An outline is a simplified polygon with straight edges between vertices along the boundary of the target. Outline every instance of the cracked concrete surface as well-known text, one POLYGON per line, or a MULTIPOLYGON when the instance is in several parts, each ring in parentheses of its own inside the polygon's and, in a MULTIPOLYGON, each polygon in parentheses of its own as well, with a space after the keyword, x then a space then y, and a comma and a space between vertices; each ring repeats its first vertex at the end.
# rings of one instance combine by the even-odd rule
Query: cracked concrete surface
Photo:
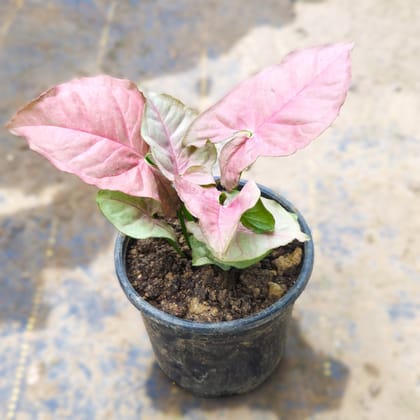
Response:
POLYGON ((341 0, 153 1, 17 1, 0 3, 0 74, 3 82, 0 115, 2 126, 17 107, 50 86, 73 77, 103 72, 132 79, 145 88, 167 92, 202 110, 215 101, 236 83, 265 66, 277 62, 290 50, 330 42, 354 40, 353 81, 349 96, 337 122, 309 147, 286 159, 261 159, 246 175, 282 193, 300 209, 312 227, 316 249, 316 264, 310 284, 296 304, 286 357, 271 379, 258 390, 243 396, 217 400, 196 399, 168 381, 156 365, 139 316, 120 291, 113 270, 112 249, 115 232, 97 211, 94 201, 95 190, 71 176, 57 172, 49 163, 28 150, 24 142, 0 128, 0 262, 2 268, 0 278, 0 412, 4 418, 29 419, 135 419, 215 419, 416 419, 420 412, 420 259, 420 132, 416 118, 420 105, 419 67, 420 63, 420 10, 416 0, 341 0))

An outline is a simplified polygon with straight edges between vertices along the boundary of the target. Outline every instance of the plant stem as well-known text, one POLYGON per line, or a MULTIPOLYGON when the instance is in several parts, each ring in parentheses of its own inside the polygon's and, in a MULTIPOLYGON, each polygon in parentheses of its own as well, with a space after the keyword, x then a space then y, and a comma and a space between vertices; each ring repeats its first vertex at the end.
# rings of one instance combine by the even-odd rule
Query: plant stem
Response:
POLYGON ((182 204, 182 206, 177 212, 178 217, 180 221, 181 227, 182 232, 188 246, 191 250, 191 245, 188 232, 186 228, 184 213, 184 207, 182 204))
POLYGON ((167 240, 172 246, 181 257, 186 257, 186 256, 183 251, 182 251, 180 247, 176 242, 171 240, 167 238, 166 238, 167 240))

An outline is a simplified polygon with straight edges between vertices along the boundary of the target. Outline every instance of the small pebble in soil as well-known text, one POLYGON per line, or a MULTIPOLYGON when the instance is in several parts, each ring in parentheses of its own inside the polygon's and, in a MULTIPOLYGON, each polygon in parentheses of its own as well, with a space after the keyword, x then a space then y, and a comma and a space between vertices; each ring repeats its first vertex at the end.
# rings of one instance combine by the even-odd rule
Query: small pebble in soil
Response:
POLYGON ((291 253, 287 253, 289 254, 282 255, 275 259, 273 262, 276 267, 279 274, 280 274, 293 267, 299 265, 302 259, 303 253, 301 248, 297 248, 291 253))
POLYGON ((287 291, 287 287, 285 285, 276 283, 274 282, 268 282, 268 294, 269 298, 276 300, 280 299, 285 293, 287 291))

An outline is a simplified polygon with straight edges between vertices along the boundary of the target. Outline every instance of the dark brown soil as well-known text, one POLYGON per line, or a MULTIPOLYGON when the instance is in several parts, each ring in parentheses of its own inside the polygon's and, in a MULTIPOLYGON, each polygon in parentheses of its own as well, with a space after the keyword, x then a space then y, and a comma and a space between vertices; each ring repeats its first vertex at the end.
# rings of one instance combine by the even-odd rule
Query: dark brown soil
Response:
MULTIPOLYGON (((162 310, 180 318, 204 322, 226 321, 246 317, 258 312, 274 303, 293 285, 297 278, 302 264, 303 245, 297 241, 275 250, 258 264, 243 270, 233 269, 226 271, 212 265, 193 267, 189 258, 190 252, 187 246, 183 244, 182 249, 188 258, 181 257, 166 240, 153 238, 144 240, 133 240, 129 246, 127 258, 127 268, 128 278, 137 292, 149 303, 162 310)), ((182 236, 179 231, 180 242, 184 243, 182 236)))

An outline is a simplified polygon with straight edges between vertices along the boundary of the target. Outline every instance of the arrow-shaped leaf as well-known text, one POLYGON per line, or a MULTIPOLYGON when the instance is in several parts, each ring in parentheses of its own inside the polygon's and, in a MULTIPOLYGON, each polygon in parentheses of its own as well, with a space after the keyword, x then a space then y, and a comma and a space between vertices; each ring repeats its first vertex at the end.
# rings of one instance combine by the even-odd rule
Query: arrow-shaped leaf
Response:
POLYGON ((49 90, 17 112, 7 125, 12 133, 26 138, 31 148, 45 157, 59 169, 79 176, 85 182, 104 189, 119 190, 131 195, 160 199, 153 171, 144 158, 148 151, 149 147, 140 136, 140 127, 144 104, 144 98, 133 82, 105 76, 77 79, 57 86, 49 90))
POLYGON ((238 228, 241 217, 245 211, 253 207, 257 202, 260 196, 260 191, 254 181, 248 181, 241 191, 232 198, 221 204, 219 200, 220 192, 216 187, 203 187, 189 182, 181 178, 175 179, 175 187, 181 199, 188 210, 191 214, 199 219, 200 230, 204 238, 204 242, 209 246, 216 256, 223 256, 238 228))
POLYGON ((154 217, 160 210, 160 203, 150 198, 144 198, 134 197, 117 191, 101 190, 98 191, 96 200, 99 207, 106 218, 121 232, 128 236, 138 239, 143 239, 153 237, 168 239, 172 244, 176 244, 177 240, 176 235, 172 227, 166 223, 161 219, 154 217))
POLYGON ((191 123, 197 116, 197 112, 187 107, 183 103, 168 95, 164 94, 148 93, 142 125, 142 135, 146 142, 150 145, 154 162, 165 177, 172 181, 178 176, 182 176, 191 182, 198 184, 210 184, 214 182, 211 171, 216 158, 216 150, 214 145, 206 142, 200 149, 193 146, 185 146, 182 141, 191 123))
POLYGON ((307 235, 301 231, 296 215, 285 210, 281 205, 274 201, 262 197, 261 199, 265 207, 275 217, 275 228, 273 233, 258 234, 240 225, 239 226, 227 249, 223 255, 218 254, 214 254, 208 245, 207 239, 200 225, 194 222, 187 222, 187 229, 194 235, 195 240, 191 241, 193 258, 193 265, 218 264, 221 268, 234 267, 242 269, 252 265, 264 258, 271 250, 289 243, 295 239, 302 241, 308 240, 307 235))
POLYGON ((318 136, 335 120, 343 103, 350 84, 350 51, 353 45, 348 42, 303 50, 288 55, 281 64, 269 67, 256 75, 240 84, 221 100, 196 119, 191 126, 185 140, 186 145, 203 145, 208 139, 215 143, 229 140, 222 150, 220 159, 222 183, 229 191, 237 185, 241 172, 250 165, 260 156, 286 156, 305 146, 318 136))

